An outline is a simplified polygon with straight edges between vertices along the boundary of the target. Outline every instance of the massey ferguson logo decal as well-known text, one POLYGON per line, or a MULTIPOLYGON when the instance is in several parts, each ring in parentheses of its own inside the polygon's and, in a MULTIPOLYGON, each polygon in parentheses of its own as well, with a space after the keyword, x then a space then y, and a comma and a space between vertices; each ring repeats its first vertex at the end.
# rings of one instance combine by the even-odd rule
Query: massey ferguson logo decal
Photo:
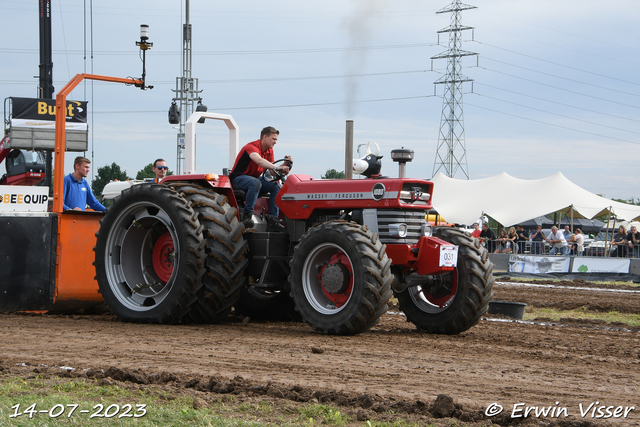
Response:
POLYGON ((384 184, 380 183, 376 183, 372 188, 372 195, 374 199, 374 200, 379 201, 383 199, 385 194, 385 189, 384 184))

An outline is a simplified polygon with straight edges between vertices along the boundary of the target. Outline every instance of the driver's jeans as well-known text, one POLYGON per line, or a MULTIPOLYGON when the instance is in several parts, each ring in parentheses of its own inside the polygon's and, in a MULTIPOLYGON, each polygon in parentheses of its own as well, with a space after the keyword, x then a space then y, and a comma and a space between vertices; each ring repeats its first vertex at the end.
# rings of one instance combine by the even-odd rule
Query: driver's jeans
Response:
POLYGON ((244 213, 249 214, 253 214, 256 202, 260 194, 270 193, 269 203, 268 204, 269 214, 278 217, 279 211, 275 201, 280 188, 276 181, 271 182, 265 181, 261 175, 259 178, 247 175, 241 175, 234 178, 232 182, 232 187, 235 189, 246 191, 244 213))

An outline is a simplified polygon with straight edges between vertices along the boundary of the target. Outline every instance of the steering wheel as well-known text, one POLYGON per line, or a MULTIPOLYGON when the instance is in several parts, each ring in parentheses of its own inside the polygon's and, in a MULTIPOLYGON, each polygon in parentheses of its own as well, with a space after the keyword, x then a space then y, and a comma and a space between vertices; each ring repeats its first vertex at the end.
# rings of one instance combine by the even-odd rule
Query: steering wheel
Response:
MULTIPOLYGON (((265 181, 270 182, 279 181, 283 181, 286 175, 276 170, 265 169, 262 175, 262 177, 265 181)), ((284 162, 288 162, 289 170, 291 170, 293 165, 293 161, 289 159, 280 159, 273 162, 273 164, 277 166, 280 163, 284 162)))

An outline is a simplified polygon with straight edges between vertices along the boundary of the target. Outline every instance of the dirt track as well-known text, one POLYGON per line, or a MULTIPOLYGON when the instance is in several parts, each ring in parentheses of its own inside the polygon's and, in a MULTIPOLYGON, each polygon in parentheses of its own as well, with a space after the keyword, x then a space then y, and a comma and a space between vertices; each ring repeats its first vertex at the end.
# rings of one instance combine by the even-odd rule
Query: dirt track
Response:
MULTIPOLYGON (((323 336, 315 333, 305 324, 277 322, 247 322, 232 317, 223 324, 200 326, 139 325, 122 323, 107 315, 0 315, 0 366, 7 372, 30 372, 33 367, 15 368, 16 364, 59 366, 98 370, 118 367, 110 377, 141 383, 158 381, 163 377, 174 384, 209 392, 238 391, 274 395, 304 401, 314 397, 350 407, 376 411, 392 409, 414 413, 423 408, 431 415, 453 416, 463 421, 481 420, 487 407, 494 402, 504 407, 503 413, 489 420, 504 425, 516 421, 510 417, 515 404, 543 407, 566 407, 574 426, 587 420, 597 425, 640 425, 640 338, 638 330, 621 325, 615 330, 590 322, 571 322, 555 325, 531 324, 484 319, 469 331, 456 336, 439 336, 420 333, 399 314, 388 312, 372 330, 354 337, 323 336), (608 406, 635 407, 627 416, 604 421, 587 416, 581 418, 579 403, 587 407, 593 402, 608 406), (438 395, 450 396, 457 406, 437 408, 432 405, 438 395)), ((580 290, 517 287, 499 284, 494 288, 495 300, 509 300, 567 308, 586 306, 595 311, 613 309, 635 313, 640 312, 640 292, 626 294, 580 290)), ((541 422, 534 415, 529 421, 541 422)))

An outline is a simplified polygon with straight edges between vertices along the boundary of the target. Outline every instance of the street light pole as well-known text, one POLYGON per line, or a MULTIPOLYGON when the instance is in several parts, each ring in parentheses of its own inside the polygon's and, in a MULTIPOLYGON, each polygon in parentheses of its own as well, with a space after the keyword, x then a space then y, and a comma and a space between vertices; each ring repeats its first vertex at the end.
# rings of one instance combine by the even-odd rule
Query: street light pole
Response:
POLYGON ((169 111, 169 122, 172 124, 179 124, 177 139, 177 161, 176 168, 177 174, 182 174, 184 170, 185 130, 185 122, 195 110, 197 101, 201 105, 202 98, 198 96, 202 92, 198 87, 198 78, 192 78, 192 29, 189 19, 189 0, 185 0, 185 22, 183 25, 183 37, 182 77, 176 77, 176 89, 172 91, 176 94, 169 111))

